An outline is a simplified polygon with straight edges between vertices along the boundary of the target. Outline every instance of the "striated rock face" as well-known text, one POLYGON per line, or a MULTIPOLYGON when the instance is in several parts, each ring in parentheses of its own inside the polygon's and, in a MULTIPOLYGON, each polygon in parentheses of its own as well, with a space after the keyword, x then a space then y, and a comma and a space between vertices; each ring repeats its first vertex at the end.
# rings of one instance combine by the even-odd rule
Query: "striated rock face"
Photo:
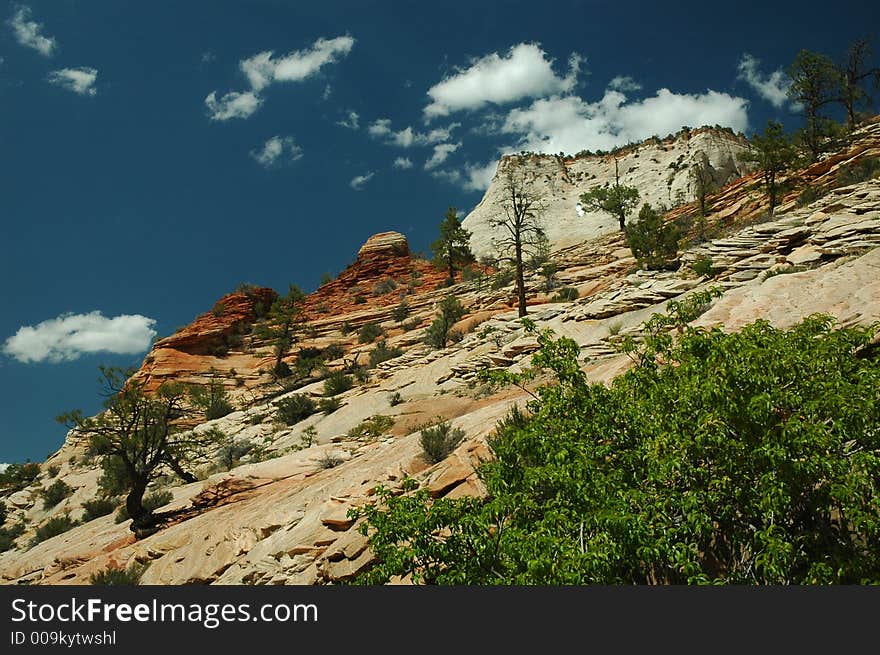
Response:
MULTIPOLYGON (((516 155, 502 157, 495 176, 481 201, 463 221, 463 226, 472 232, 471 247, 477 256, 496 254, 491 242, 501 234, 489 224, 491 219, 499 215, 505 198, 502 187, 503 176, 510 167, 520 167, 524 172, 529 190, 540 197, 544 206, 541 217, 548 238, 556 248, 565 247, 618 230, 617 220, 603 213, 583 211, 579 204, 580 195, 596 187, 615 183, 615 156, 560 157, 555 155, 530 155, 523 159, 516 155)), ((744 139, 726 131, 707 128, 680 133, 672 140, 649 140, 617 154, 620 183, 638 188, 641 196, 640 201, 669 206, 676 204, 676 199, 692 200, 694 196, 689 170, 696 161, 707 162, 716 185, 720 187, 747 172, 736 156, 748 149, 744 139)))
POLYGON ((397 257, 409 255, 408 243, 406 237, 402 234, 392 231, 373 234, 358 251, 358 260, 365 260, 380 257, 397 257))

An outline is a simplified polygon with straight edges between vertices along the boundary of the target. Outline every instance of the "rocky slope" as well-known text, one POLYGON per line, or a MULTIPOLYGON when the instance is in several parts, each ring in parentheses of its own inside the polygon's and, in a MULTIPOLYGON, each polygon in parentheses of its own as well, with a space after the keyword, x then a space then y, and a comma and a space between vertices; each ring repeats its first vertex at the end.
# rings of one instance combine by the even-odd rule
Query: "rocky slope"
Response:
POLYGON ((512 166, 523 169, 528 190, 542 199, 543 209, 539 215, 550 241, 558 249, 616 231, 619 227, 615 219, 601 212, 584 211, 579 202, 580 195, 594 188, 615 183, 615 159, 619 169, 620 183, 639 188, 641 201, 656 205, 674 206, 680 200, 692 201, 694 194, 690 171, 696 161, 707 161, 714 181, 719 189, 748 170, 737 158, 748 146, 743 138, 721 129, 704 128, 696 130, 683 130, 673 137, 649 140, 637 145, 625 148, 614 154, 567 157, 552 155, 507 156, 502 158, 495 175, 481 202, 464 219, 463 226, 472 232, 471 247, 478 256, 494 255, 495 250, 491 242, 501 233, 491 226, 491 220, 498 215, 505 200, 502 183, 507 170, 512 166))
MULTIPOLYGON (((218 377, 226 382, 238 410, 194 429, 220 428, 231 442, 252 444, 253 449, 228 471, 210 453, 196 483, 182 484, 170 477, 157 483, 173 493, 173 500, 160 510, 164 519, 162 530, 139 541, 110 515, 86 522, 29 548, 35 528, 63 514, 80 519, 84 502, 96 498, 99 470, 85 457, 86 445, 76 432, 42 466, 43 472, 34 484, 3 499, 11 511, 9 521, 26 525, 13 550, 0 554, 0 583, 82 584, 97 570, 137 562, 146 565, 144 583, 317 584, 345 581, 370 565, 373 556, 347 510, 374 501, 377 484, 395 488, 406 475, 416 477, 435 497, 483 493, 474 467, 489 455, 485 438, 513 404, 528 400, 520 389, 491 390, 478 383, 477 373, 487 367, 521 371, 538 345, 525 331, 512 307, 513 289, 497 276, 478 276, 448 289, 440 286, 444 274, 411 257, 401 234, 384 233, 369 240, 350 267, 306 300, 307 328, 288 359, 293 363, 298 348, 340 344, 345 356, 326 365, 333 370, 360 353, 360 362, 375 344, 358 342, 356 328, 372 321, 384 327, 388 343, 404 353, 371 369, 368 380, 341 394, 341 408, 288 426, 274 421, 276 401, 294 392, 320 396, 323 384, 317 375, 295 390, 285 389, 265 373, 272 361, 271 347, 257 338, 258 306, 270 300, 269 290, 249 289, 221 298, 222 306, 197 318, 193 324, 156 344, 139 373, 153 384, 169 379, 200 381, 218 377), (458 325, 465 337, 442 350, 432 350, 420 339, 438 301, 452 292, 469 311, 458 325), (419 426, 442 417, 466 431, 467 439, 446 460, 431 466, 419 446, 419 426), (53 508, 44 509, 39 491, 62 478, 74 492, 53 508), (376 414, 390 416, 394 423, 372 435, 363 421, 376 414), (391 315, 403 300, 411 309, 407 330, 391 315)), ((629 360, 615 351, 613 342, 628 333, 638 338, 640 324, 669 300, 709 286, 720 286, 725 292, 696 322, 733 330, 760 317, 785 327, 814 312, 829 312, 846 325, 880 321, 880 178, 841 186, 854 165, 880 155, 880 121, 866 126, 848 148, 791 177, 795 184, 771 221, 753 175, 733 181, 712 198, 711 239, 686 246, 678 271, 641 272, 617 230, 558 249, 552 254, 558 270, 551 285, 575 288, 577 300, 558 302, 537 270, 528 276, 529 319, 575 340, 581 347, 584 368, 594 381, 608 381, 628 367, 629 360), (796 200, 806 183, 822 195, 808 205, 796 200)))

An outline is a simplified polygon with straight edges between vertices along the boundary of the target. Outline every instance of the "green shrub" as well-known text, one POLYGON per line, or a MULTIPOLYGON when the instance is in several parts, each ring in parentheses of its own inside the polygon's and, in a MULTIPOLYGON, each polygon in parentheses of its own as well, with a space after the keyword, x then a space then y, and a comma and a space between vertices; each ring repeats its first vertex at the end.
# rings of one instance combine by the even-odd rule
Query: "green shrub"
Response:
POLYGON ((364 304, 367 302, 366 298, 362 295, 356 295, 353 300, 354 304, 364 304))
POLYGON ((389 397, 389 403, 391 407, 396 406, 402 403, 403 399, 400 392, 393 392, 389 397))
POLYGON ((500 271, 493 275, 490 287, 493 290, 499 290, 509 285, 513 282, 515 274, 514 270, 508 268, 500 271))
POLYGON ((338 343, 333 343, 323 348, 321 356, 326 361, 333 361, 341 358, 345 355, 345 351, 342 345, 338 343))
POLYGON ((326 415, 332 414, 342 406, 342 402, 338 397, 332 396, 334 397, 325 397, 320 400, 318 406, 319 411, 326 415))
POLYGON ((837 175, 837 186, 846 186, 866 181, 875 177, 880 176, 880 158, 874 157, 868 157, 860 160, 843 168, 837 175))
POLYGON ((803 207, 810 204, 825 195, 825 192, 820 191, 817 187, 811 186, 807 186, 801 191, 796 200, 796 205, 799 207, 803 207))
POLYGON ((310 396, 303 394, 294 394, 280 400, 275 403, 276 409, 276 415, 279 420, 286 425, 293 425, 315 413, 315 404, 310 396))
POLYGON ((68 531, 78 524, 71 520, 69 516, 65 515, 51 518, 36 529, 35 535, 32 539, 30 545, 33 546, 41 542, 68 531))
POLYGON ((25 527, 23 523, 19 523, 8 527, 0 527, 0 553, 10 550, 15 546, 15 541, 24 531, 25 527))
POLYGON ((426 331, 425 342, 435 348, 444 348, 449 341, 456 341, 462 337, 450 329, 466 313, 459 300, 454 296, 449 295, 440 302, 439 313, 426 331))
POLYGON ((370 417, 353 428, 347 433, 347 437, 351 439, 357 439, 364 438, 368 440, 375 440, 390 430, 394 424, 394 419, 386 415, 377 414, 370 417))
POLYGON ((644 325, 645 341, 639 346, 630 340, 622 346, 635 365, 609 385, 591 382, 579 366, 577 343, 542 333, 532 365, 552 371, 557 381, 538 389, 526 422, 501 428, 490 441, 494 457, 478 470, 487 490, 487 498, 431 499, 427 489, 415 491, 413 482, 405 483, 403 495, 379 488, 376 502, 361 509, 377 564, 359 580, 374 584, 412 573, 415 583, 551 585, 620 584, 875 584, 880 582, 880 509, 874 493, 880 483, 880 435, 877 430, 880 352, 871 345, 878 327, 837 329, 831 316, 812 316, 786 331, 760 320, 737 331, 688 327, 678 306, 644 325))
POLYGON ((138 585, 147 567, 136 563, 127 568, 109 567, 90 576, 90 585, 113 586, 133 586, 138 585))
POLYGON ((346 336, 354 331, 352 324, 348 321, 344 321, 341 327, 340 331, 343 336, 346 336))
POLYGON ((464 431, 459 428, 453 428, 447 420, 433 426, 422 429, 420 433, 420 441, 426 460, 432 464, 438 463, 452 453, 465 437, 464 431))
POLYGON ((43 509, 49 509, 57 505, 62 501, 73 493, 73 489, 62 480, 58 480, 41 492, 43 499, 43 509))
POLYGON ((385 332, 384 329, 376 323, 372 322, 363 325, 358 332, 358 342, 362 344, 373 342, 377 337, 384 336, 385 332))
POLYGON ((223 446, 219 449, 217 459, 219 464, 224 467, 227 471, 232 469, 240 460, 244 456, 253 450, 254 444, 248 439, 242 439, 237 441, 233 441, 223 446))
POLYGON ((335 396, 351 389, 354 385, 354 381, 352 377, 341 370, 331 372, 324 381, 323 390, 323 396, 328 397, 335 396))
POLYGON ((577 289, 573 287, 563 287, 552 297, 552 301, 557 302, 569 302, 579 298, 579 293, 577 289))
POLYGON ((410 314, 410 308, 408 304, 403 300, 392 312, 392 318, 398 323, 403 323, 407 319, 410 314))
POLYGON ((0 488, 12 492, 18 491, 31 485, 41 472, 39 464, 28 462, 24 464, 12 463, 0 475, 0 488))
POLYGON ((692 269, 698 276, 714 276, 717 272, 713 267, 713 262, 711 258, 707 257, 699 257, 692 265, 692 269))
POLYGON ((373 290, 373 296, 379 296, 384 295, 394 290, 398 287, 397 283, 391 278, 387 278, 376 284, 373 290))
POLYGON ((635 258, 639 261, 640 265, 649 270, 656 270, 669 267, 677 255, 680 232, 679 227, 673 222, 664 222, 662 214, 646 202, 640 211, 638 221, 625 226, 628 244, 635 258))
POLYGON ((369 366, 374 367, 383 362, 401 356, 404 352, 399 348, 389 348, 384 340, 383 340, 378 343, 370 353, 369 358, 369 366))
MULTIPOLYGON (((163 506, 169 503, 173 500, 173 495, 170 491, 164 490, 160 490, 143 496, 142 504, 145 510, 150 513, 163 506)), ((122 505, 114 517, 115 523, 119 524, 129 519, 128 511, 125 505, 122 505)))
POLYGON ((224 314, 226 309, 225 305, 222 301, 218 301, 212 308, 212 313, 214 317, 220 317, 224 314))
POLYGON ((401 328, 406 332, 410 331, 417 328, 421 325, 422 320, 418 318, 414 318, 401 324, 401 328))
POLYGON ((322 457, 318 460, 319 466, 323 469, 331 469, 343 463, 344 461, 337 453, 325 452, 322 457))
POLYGON ((51 465, 47 467, 47 477, 52 478, 56 477, 60 471, 60 467, 57 465, 51 465))
POLYGON ((83 502, 84 513, 81 522, 86 523, 98 518, 112 513, 118 503, 110 499, 102 498, 98 498, 94 500, 83 502))
POLYGON ((7 516, 7 508, 4 502, 0 501, 0 527, 5 523, 7 516))

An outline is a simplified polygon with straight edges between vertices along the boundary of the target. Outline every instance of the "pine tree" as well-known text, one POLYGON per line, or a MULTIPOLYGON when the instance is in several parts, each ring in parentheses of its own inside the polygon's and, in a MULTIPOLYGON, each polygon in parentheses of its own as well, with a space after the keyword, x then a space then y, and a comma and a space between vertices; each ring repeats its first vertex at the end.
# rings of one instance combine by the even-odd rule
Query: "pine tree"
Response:
POLYGON ((461 271, 464 266, 476 260, 469 246, 471 233, 462 227, 455 207, 450 207, 440 225, 440 238, 431 245, 434 255, 434 264, 439 268, 446 268, 449 274, 448 283, 454 283, 456 271, 461 271))

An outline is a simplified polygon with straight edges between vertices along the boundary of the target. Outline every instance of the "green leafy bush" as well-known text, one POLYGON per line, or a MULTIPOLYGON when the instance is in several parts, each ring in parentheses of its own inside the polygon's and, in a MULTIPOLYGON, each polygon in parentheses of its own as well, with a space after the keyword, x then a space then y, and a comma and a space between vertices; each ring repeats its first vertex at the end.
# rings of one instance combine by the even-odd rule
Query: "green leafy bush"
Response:
POLYGON ((714 268, 712 259, 708 257, 701 257, 692 263, 692 269, 698 276, 711 276, 715 275, 717 271, 714 268))
POLYGON ((398 323, 403 323, 408 317, 410 313, 410 308, 408 304, 403 300, 392 312, 392 318, 398 323))
POLYGON ((39 464, 29 462, 22 464, 12 463, 0 475, 0 489, 7 490, 11 492, 19 491, 31 485, 40 473, 40 468, 39 464))
POLYGON ((389 348, 384 340, 378 342, 378 343, 370 353, 369 358, 369 363, 370 367, 375 367, 380 363, 400 356, 403 354, 403 350, 399 348, 389 348))
POLYGON ((362 344, 374 342, 373 341, 377 338, 384 335, 385 333, 384 329, 376 323, 370 322, 362 326, 358 332, 358 342, 362 344))
POLYGON ((36 529, 35 534, 30 543, 33 546, 41 542, 68 531, 77 525, 76 521, 71 520, 69 516, 65 515, 51 518, 36 529))
POLYGON ((426 460, 432 464, 438 463, 452 453, 465 436, 465 432, 459 428, 453 428, 447 420, 433 426, 422 429, 420 433, 420 441, 426 460))
POLYGON ((127 568, 109 567, 90 576, 90 584, 105 586, 109 585, 116 586, 133 586, 138 585, 147 567, 136 563, 127 568))
POLYGON ((847 166, 841 170, 837 177, 837 186, 846 186, 866 181, 875 177, 880 176, 880 158, 874 157, 867 157, 847 166))
POLYGON ((413 318, 401 324, 401 328, 406 332, 410 331, 419 327, 422 323, 421 319, 417 318, 413 318))
POLYGON ((412 574, 417 582, 452 584, 845 584, 880 584, 880 509, 875 496, 880 483, 880 352, 873 343, 878 327, 837 329, 829 316, 812 316, 787 331, 760 320, 735 333, 685 326, 706 300, 698 298, 646 323, 643 346, 626 337, 621 348, 631 356, 635 366, 608 385, 591 383, 579 367, 577 344, 542 333, 533 366, 554 372, 556 383, 538 388, 527 419, 500 427, 490 443, 495 458, 479 468, 489 498, 435 499, 409 481, 402 496, 380 488, 377 503, 360 509, 378 563, 360 581, 382 583, 391 576, 412 574))
POLYGON ((232 469, 240 460, 240 459, 253 450, 254 444, 248 439, 241 439, 226 444, 219 449, 217 457, 218 463, 228 471, 232 469))
POLYGON ((460 340, 461 336, 452 330, 452 326, 465 315, 465 310, 457 298, 451 295, 444 298, 440 303, 438 315, 427 329, 425 336, 425 342, 435 348, 445 348, 448 342, 460 340))
POLYGON ((389 397, 389 403, 391 407, 396 406, 402 403, 403 399, 400 392, 393 392, 389 397))
POLYGON ((118 503, 110 499, 104 498, 98 498, 83 503, 84 512, 81 522, 86 523, 98 518, 112 513, 118 503))
POLYGON ((351 389, 354 385, 354 381, 351 375, 347 374, 341 370, 331 372, 324 381, 323 390, 323 396, 328 397, 335 396, 351 389))
POLYGON ((0 527, 0 553, 4 552, 13 548, 15 544, 15 540, 24 532, 25 527, 23 523, 18 523, 8 527, 0 527))
POLYGON ((335 397, 328 397, 320 399, 318 406, 319 411, 326 415, 332 414, 342 406, 342 402, 339 398, 334 396, 335 397))
POLYGON ((315 413, 315 404, 310 396, 303 394, 293 394, 282 399, 275 403, 276 409, 276 415, 279 420, 286 425, 293 425, 315 413))
POLYGON ((673 222, 664 222, 662 214, 646 202, 639 213, 638 221, 627 225, 625 229, 629 246, 634 256, 644 268, 651 270, 668 268, 677 255, 680 232, 679 227, 673 222))
POLYGON ((552 298, 552 302, 569 302, 579 298, 579 293, 577 289, 573 287, 561 287, 552 298))
POLYGON ((347 432, 347 437, 351 439, 361 439, 374 440, 386 433, 394 426, 394 419, 386 415, 376 414, 365 420, 347 432))
POLYGON ((397 283, 391 278, 387 278, 383 280, 376 284, 373 290, 373 296, 379 296, 384 295, 394 290, 398 287, 397 283))
POLYGON ((44 509, 49 509, 57 505, 62 501, 73 493, 73 489, 62 480, 58 480, 40 492, 43 498, 43 505, 44 509))

